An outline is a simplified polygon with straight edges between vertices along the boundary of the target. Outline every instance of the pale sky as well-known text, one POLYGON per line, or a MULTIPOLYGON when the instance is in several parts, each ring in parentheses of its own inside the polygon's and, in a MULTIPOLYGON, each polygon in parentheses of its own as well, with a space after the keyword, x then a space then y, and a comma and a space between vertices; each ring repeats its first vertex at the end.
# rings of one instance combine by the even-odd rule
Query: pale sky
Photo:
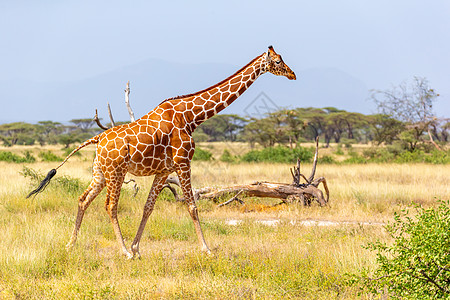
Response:
MULTIPOLYGON (((339 69, 364 82, 369 89, 387 89, 415 76, 427 77, 432 87, 441 94, 435 108, 438 115, 450 117, 450 1, 385 0, 369 1, 358 0, 300 1, 246 1, 242 0, 212 1, 101 1, 3 0, 0 4, 0 81, 11 80, 27 80, 37 82, 70 81, 84 79, 151 58, 184 63, 223 63, 241 66, 264 51, 268 45, 274 45, 301 80, 301 70, 322 67, 339 69)), ((0 97, 1 104, 8 106, 7 99, 0 97)))

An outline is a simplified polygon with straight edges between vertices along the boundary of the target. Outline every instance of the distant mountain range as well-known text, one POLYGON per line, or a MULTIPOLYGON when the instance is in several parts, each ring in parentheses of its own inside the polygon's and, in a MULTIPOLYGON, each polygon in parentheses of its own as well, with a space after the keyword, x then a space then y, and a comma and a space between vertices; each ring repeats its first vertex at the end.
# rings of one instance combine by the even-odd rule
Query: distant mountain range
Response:
MULTIPOLYGON (((140 117, 148 112, 166 98, 194 92, 209 87, 236 72, 241 67, 230 65, 213 63, 205 64, 186 64, 167 62, 154 59, 150 59, 143 62, 121 68, 87 79, 70 82, 35 82, 27 80, 18 80, 0 81, 0 88, 2 92, 0 97, 3 108, 0 112, 0 123, 19 121, 34 122, 45 120, 66 122, 72 119, 93 117, 96 107, 99 111, 99 116, 107 120, 107 101, 111 104, 114 117, 116 121, 129 119, 124 102, 124 89, 127 81, 130 81, 131 88, 130 101, 136 117, 140 117)), ((313 68, 315 69, 296 70, 297 81, 290 81, 284 78, 266 74, 260 77, 238 100, 225 110, 225 113, 234 113, 244 116, 264 113, 277 108, 314 107, 327 107, 332 106, 350 111, 366 113, 373 113, 373 105, 368 100, 368 88, 363 82, 340 70, 332 68, 313 68)))

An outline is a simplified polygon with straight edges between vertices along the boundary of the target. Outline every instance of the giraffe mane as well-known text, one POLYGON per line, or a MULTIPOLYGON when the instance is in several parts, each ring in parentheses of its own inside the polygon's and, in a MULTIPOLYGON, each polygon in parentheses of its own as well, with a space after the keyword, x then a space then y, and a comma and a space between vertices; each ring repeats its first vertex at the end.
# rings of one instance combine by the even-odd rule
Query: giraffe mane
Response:
POLYGON ((168 101, 173 100, 181 99, 185 98, 192 97, 205 92, 211 89, 213 89, 229 80, 233 77, 239 73, 243 71, 249 66, 255 62, 255 61, 261 57, 261 55, 259 55, 247 64, 233 74, 216 84, 205 89, 198 91, 194 93, 173 97, 166 99, 159 104, 160 105, 168 101))

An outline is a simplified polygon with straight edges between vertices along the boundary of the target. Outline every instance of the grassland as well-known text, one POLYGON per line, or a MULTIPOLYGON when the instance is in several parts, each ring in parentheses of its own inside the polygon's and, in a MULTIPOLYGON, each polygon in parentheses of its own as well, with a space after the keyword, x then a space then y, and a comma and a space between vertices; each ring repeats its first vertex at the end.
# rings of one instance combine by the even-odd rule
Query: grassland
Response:
MULTIPOLYGON (((363 268, 374 268, 375 255, 360 247, 368 242, 387 238, 385 231, 378 223, 386 223, 392 220, 393 213, 417 203, 427 206, 435 205, 437 199, 448 199, 450 192, 450 169, 448 165, 404 164, 328 165, 319 163, 317 175, 327 177, 331 194, 330 207, 287 205, 271 206, 278 201, 271 199, 245 199, 245 205, 234 205, 218 208, 215 203, 200 201, 198 206, 205 237, 214 253, 211 257, 200 252, 192 222, 184 205, 173 201, 169 193, 163 192, 147 225, 141 244, 142 259, 129 261, 120 255, 109 219, 103 207, 104 192, 98 197, 87 211, 76 247, 69 253, 64 248, 73 229, 79 189, 70 189, 53 182, 45 192, 32 199, 24 199, 31 186, 31 181, 20 174, 24 165, 44 173, 54 167, 57 163, 39 162, 25 165, 0 162, 0 287, 0 298, 39 299, 45 298, 106 299, 304 299, 358 299, 357 289, 345 284, 345 273, 351 273, 363 268), (327 220, 339 222, 331 226, 306 226, 299 222, 305 220, 327 220), (261 220, 278 220, 277 226, 266 226, 261 220), (237 225, 230 225, 229 220, 242 221, 237 225), (366 226, 361 222, 373 222, 366 226)), ((210 162, 193 162, 193 187, 220 186, 264 180, 290 182, 289 164, 228 164, 216 161, 210 162)), ((136 178, 141 190, 133 200, 131 186, 124 186, 119 206, 119 218, 127 245, 131 243, 141 218, 142 208, 152 181, 151 178, 136 178)), ((89 182, 94 148, 88 148, 78 157, 74 157, 57 173, 59 177, 66 175, 76 179, 85 187, 89 182)), ((37 153, 43 149, 39 147, 15 148, 6 150, 21 153, 25 150, 37 153)), ((220 155, 222 146, 214 145, 211 149, 215 155, 220 155)), ((46 147, 56 154, 62 156, 60 147, 46 147)), ((311 166, 306 164, 302 168, 308 173, 311 166)), ((241 151, 239 145, 232 151, 241 151)), ((372 296, 362 295, 363 300, 372 296)))

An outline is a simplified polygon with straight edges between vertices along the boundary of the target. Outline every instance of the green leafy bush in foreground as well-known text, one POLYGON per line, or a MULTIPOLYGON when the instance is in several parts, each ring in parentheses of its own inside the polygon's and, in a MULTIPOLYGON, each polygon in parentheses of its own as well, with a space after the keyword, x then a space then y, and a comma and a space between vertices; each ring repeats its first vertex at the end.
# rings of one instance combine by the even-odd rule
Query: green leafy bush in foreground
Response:
POLYGON ((377 294, 383 291, 387 292, 390 297, 398 299, 450 299, 450 214, 449 201, 443 202, 436 208, 425 209, 416 205, 417 215, 413 218, 406 209, 400 214, 395 214, 394 222, 385 227, 388 233, 394 240, 392 246, 380 241, 369 244, 366 248, 376 252, 378 267, 369 278, 367 270, 363 270, 361 276, 354 276, 351 282, 361 284, 362 290, 377 294))

